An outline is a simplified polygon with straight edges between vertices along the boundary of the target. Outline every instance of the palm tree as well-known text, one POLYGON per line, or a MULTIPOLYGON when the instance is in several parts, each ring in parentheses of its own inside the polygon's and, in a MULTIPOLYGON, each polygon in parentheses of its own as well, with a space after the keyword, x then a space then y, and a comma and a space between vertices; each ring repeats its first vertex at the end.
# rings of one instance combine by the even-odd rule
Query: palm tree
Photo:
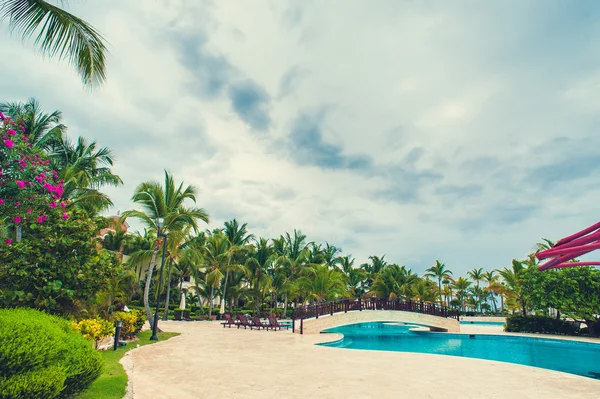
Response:
POLYGON ((346 295, 343 273, 335 269, 331 269, 326 265, 313 265, 303 270, 303 276, 298 279, 298 285, 304 292, 307 299, 316 301, 317 303, 329 300, 333 300, 346 295))
POLYGON ((492 300, 493 305, 494 309, 494 312, 497 312, 497 307, 496 302, 495 295, 497 295, 499 291, 498 277, 495 270, 491 270, 484 273, 483 278, 488 284, 486 290, 489 294, 492 300))
POLYGON ((457 297, 460 301, 461 306, 461 310, 464 311, 465 305, 465 298, 467 297, 467 293, 471 283, 470 281, 462 277, 458 277, 452 285, 456 291, 456 295, 457 297))
POLYGON ((43 112, 39 103, 35 98, 29 98, 27 102, 23 103, 19 102, 10 102, 0 103, 0 112, 11 117, 15 121, 22 121, 28 138, 28 142, 33 146, 41 150, 50 150, 56 145, 60 143, 67 128, 61 122, 62 113, 59 111, 55 111, 49 114, 43 112))
MULTIPOLYGON (((215 291, 220 286, 224 276, 223 272, 228 273, 232 255, 230 244, 228 238, 221 229, 215 231, 206 237, 206 243, 204 247, 204 257, 206 261, 206 265, 209 271, 207 274, 207 283, 210 288, 209 297, 209 316, 212 316, 213 303, 215 296, 215 291)), ((223 298, 224 294, 223 292, 220 297, 223 298)))
MULTIPOLYGON (((247 231, 247 223, 240 225, 236 219, 224 223, 225 228, 222 230, 226 236, 229 243, 229 250, 231 253, 227 267, 225 277, 223 289, 223 294, 221 300, 221 308, 223 308, 226 302, 228 278, 229 278, 230 271, 241 271, 244 260, 238 258, 234 255, 241 253, 243 247, 247 245, 254 236, 247 231), (233 266, 233 269, 232 269, 228 266, 233 266)), ((230 303, 230 308, 232 307, 230 303)))
POLYGON ((477 299, 476 304, 477 304, 475 308, 476 312, 478 310, 478 306, 480 302, 479 287, 479 282, 483 280, 484 276, 484 273, 483 268, 477 268, 479 269, 474 268, 474 269, 468 272, 467 273, 476 284, 477 299))
POLYGON ((419 278, 417 282, 411 286, 412 293, 414 298, 422 302, 434 302, 437 295, 436 296, 435 284, 431 280, 419 278))
POLYGON ((124 183, 118 175, 113 174, 110 168, 114 163, 114 157, 111 150, 107 147, 97 148, 97 142, 89 142, 84 138, 80 136, 75 144, 65 137, 54 145, 53 152, 51 156, 55 169, 59 170, 60 177, 65 181, 64 185, 65 191, 63 196, 72 200, 74 204, 94 215, 112 206, 112 202, 109 197, 98 190, 105 186, 118 186, 124 183))
MULTIPOLYGON (((130 210, 123 213, 122 219, 124 220, 130 217, 138 219, 154 232, 159 230, 158 222, 159 218, 163 219, 163 224, 160 228, 163 233, 168 235, 172 231, 182 230, 189 225, 194 231, 198 231, 198 221, 209 222, 208 212, 201 208, 184 206, 186 201, 196 202, 196 188, 190 185, 183 189, 183 182, 177 187, 172 176, 165 170, 164 186, 157 182, 143 182, 136 189, 132 199, 136 203, 142 207, 143 211, 137 210, 130 210)), ((162 241, 156 240, 148 268, 143 300, 147 316, 150 323, 153 321, 148 299, 151 280, 156 261, 156 257, 162 241)))
POLYGON ((400 266, 396 264, 388 264, 376 275, 374 280, 367 295, 370 296, 375 296, 379 298, 390 299, 398 298, 407 299, 412 299, 414 296, 413 285, 417 283, 419 279, 419 277, 409 269, 404 266, 400 266))
POLYGON ((308 262, 310 251, 306 240, 306 236, 301 231, 293 230, 293 237, 288 233, 278 239, 273 241, 275 252, 279 254, 272 275, 273 278, 272 285, 275 297, 275 305, 277 305, 277 298, 280 293, 284 293, 284 313, 287 309, 289 291, 293 286, 294 279, 301 275, 304 268, 309 264, 308 262))
POLYGON ((99 32, 85 21, 44 0, 0 0, 0 20, 7 19, 11 31, 16 32, 25 40, 35 35, 35 44, 42 53, 50 57, 66 58, 76 69, 85 85, 90 87, 102 83, 105 79, 105 57, 106 49, 103 38, 99 32))
POLYGON ((506 289, 506 294, 513 295, 520 305, 524 315, 527 313, 525 300, 523 290, 523 275, 525 271, 525 268, 522 263, 515 259, 514 258, 510 269, 506 267, 503 269, 498 271, 504 281, 506 289))
POLYGON ((451 279, 452 273, 451 271, 445 268, 445 264, 441 263, 436 259, 436 264, 425 270, 428 272, 424 275, 428 277, 430 276, 438 279, 438 291, 440 303, 441 304, 443 303, 442 298, 442 279, 451 279))
POLYGON ((270 289, 272 280, 268 273, 275 259, 272 247, 269 243, 269 239, 259 238, 255 243, 252 252, 245 263, 245 272, 250 281, 252 295, 257 316, 260 316, 260 307, 268 289, 270 289))

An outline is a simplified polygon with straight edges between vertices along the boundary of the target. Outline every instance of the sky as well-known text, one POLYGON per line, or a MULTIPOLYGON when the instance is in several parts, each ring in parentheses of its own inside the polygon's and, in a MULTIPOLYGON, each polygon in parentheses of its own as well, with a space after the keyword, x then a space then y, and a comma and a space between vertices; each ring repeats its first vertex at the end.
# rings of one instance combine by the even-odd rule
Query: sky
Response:
POLYGON ((86 90, 69 64, 39 57, 32 45, 9 33, 5 22, 0 27, 0 101, 22 101, 35 96, 47 111, 61 110, 71 137, 84 136, 112 149, 117 160, 114 170, 125 182, 124 186, 105 190, 116 203, 110 214, 136 207, 129 199, 139 182, 163 179, 164 169, 198 190, 197 205, 209 211, 212 229, 234 218, 246 224, 254 235, 273 238, 298 228, 314 242, 329 242, 355 257, 357 266, 373 254, 421 273, 438 259, 458 276, 473 268, 493 269, 509 266, 512 258, 524 258, 542 238, 556 240, 597 222, 600 211, 600 136, 598 132, 600 97, 599 3, 595 1, 398 1, 281 1, 89 0, 68 3, 68 10, 93 24, 108 39, 108 82, 94 91, 86 90))

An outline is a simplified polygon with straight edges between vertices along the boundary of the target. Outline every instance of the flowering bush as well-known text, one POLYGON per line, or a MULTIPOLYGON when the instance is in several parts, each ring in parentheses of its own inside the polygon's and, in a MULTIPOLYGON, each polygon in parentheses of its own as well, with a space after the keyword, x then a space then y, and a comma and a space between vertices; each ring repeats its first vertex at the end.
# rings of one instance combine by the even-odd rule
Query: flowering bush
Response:
POLYGON ((114 319, 123 321, 122 326, 121 335, 131 337, 136 336, 141 330, 146 320, 145 317, 144 312, 138 309, 134 309, 129 312, 117 312, 114 319))
MULTIPOLYGON (((19 123, 0 113, 0 216, 10 225, 17 227, 26 224, 45 224, 51 214, 56 214, 64 219, 68 219, 70 215, 66 212, 67 202, 62 199, 64 191, 64 181, 60 180, 57 171, 51 169, 49 159, 34 146, 30 142, 26 131, 21 121, 19 123)), ((13 240, 9 238, 5 244, 11 244, 13 240)))
POLYGON ((93 319, 85 319, 78 322, 72 321, 70 326, 76 331, 77 331, 87 339, 93 341, 96 349, 98 346, 98 342, 104 338, 113 335, 114 331, 114 325, 109 321, 99 318, 93 319))
POLYGON ((49 214, 47 222, 41 224, 33 223, 24 226, 23 240, 8 245, 0 241, 0 306, 10 307, 23 306, 43 309, 49 312, 70 315, 76 314, 82 306, 111 284, 112 279, 122 271, 122 266, 116 254, 100 249, 97 240, 98 228, 94 222, 84 211, 74 208, 70 212, 71 217, 65 220, 59 214, 49 214))

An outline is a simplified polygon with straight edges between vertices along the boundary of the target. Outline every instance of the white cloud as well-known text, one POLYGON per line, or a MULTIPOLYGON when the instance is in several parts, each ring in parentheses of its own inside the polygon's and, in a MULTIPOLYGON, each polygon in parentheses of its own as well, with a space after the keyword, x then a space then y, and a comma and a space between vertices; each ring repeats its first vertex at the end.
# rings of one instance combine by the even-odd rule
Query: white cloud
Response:
POLYGON ((108 82, 93 94, 83 90, 75 73, 64 64, 44 60, 4 31, 0 32, 0 51, 7 62, 0 63, 0 90, 5 100, 22 100, 35 95, 47 109, 61 109, 73 135, 82 134, 112 148, 119 159, 115 169, 126 180, 126 187, 108 190, 120 211, 132 207, 129 199, 136 185, 147 179, 161 180, 163 168, 172 171, 177 179, 199 187, 199 205, 211 212, 213 228, 231 217, 248 223, 255 234, 273 237, 297 227, 317 241, 328 240, 364 262, 369 255, 386 255, 387 261, 405 263, 419 273, 438 258, 458 273, 473 267, 499 268, 526 254, 541 237, 556 239, 595 221, 600 163, 595 117, 599 102, 599 55, 590 39, 598 28, 584 14, 599 16, 597 8, 576 13, 541 1, 509 6, 499 0, 476 8, 445 2, 349 1, 342 3, 263 1, 141 2, 111 0, 72 5, 73 11, 95 25, 110 41, 108 82), (226 90, 247 81, 262 102, 247 112, 233 107, 226 90), (306 142, 291 137, 303 115, 313 117, 312 139, 306 142))

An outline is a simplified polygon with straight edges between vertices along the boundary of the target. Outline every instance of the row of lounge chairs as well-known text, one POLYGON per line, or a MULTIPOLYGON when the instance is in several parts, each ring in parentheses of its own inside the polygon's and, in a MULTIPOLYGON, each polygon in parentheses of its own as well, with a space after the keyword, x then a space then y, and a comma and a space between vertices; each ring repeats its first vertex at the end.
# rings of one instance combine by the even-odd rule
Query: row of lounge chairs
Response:
POLYGON ((238 330, 241 327, 253 329, 253 328, 267 330, 271 329, 275 331, 277 329, 281 330, 283 328, 287 329, 291 326, 285 325, 279 323, 276 318, 272 316, 268 316, 268 322, 263 322, 257 317, 253 317, 247 318, 243 313, 238 313, 234 320, 231 315, 232 314, 226 313, 223 315, 225 322, 221 323, 225 329, 227 325, 230 329, 232 325, 233 326, 237 326, 238 330))

